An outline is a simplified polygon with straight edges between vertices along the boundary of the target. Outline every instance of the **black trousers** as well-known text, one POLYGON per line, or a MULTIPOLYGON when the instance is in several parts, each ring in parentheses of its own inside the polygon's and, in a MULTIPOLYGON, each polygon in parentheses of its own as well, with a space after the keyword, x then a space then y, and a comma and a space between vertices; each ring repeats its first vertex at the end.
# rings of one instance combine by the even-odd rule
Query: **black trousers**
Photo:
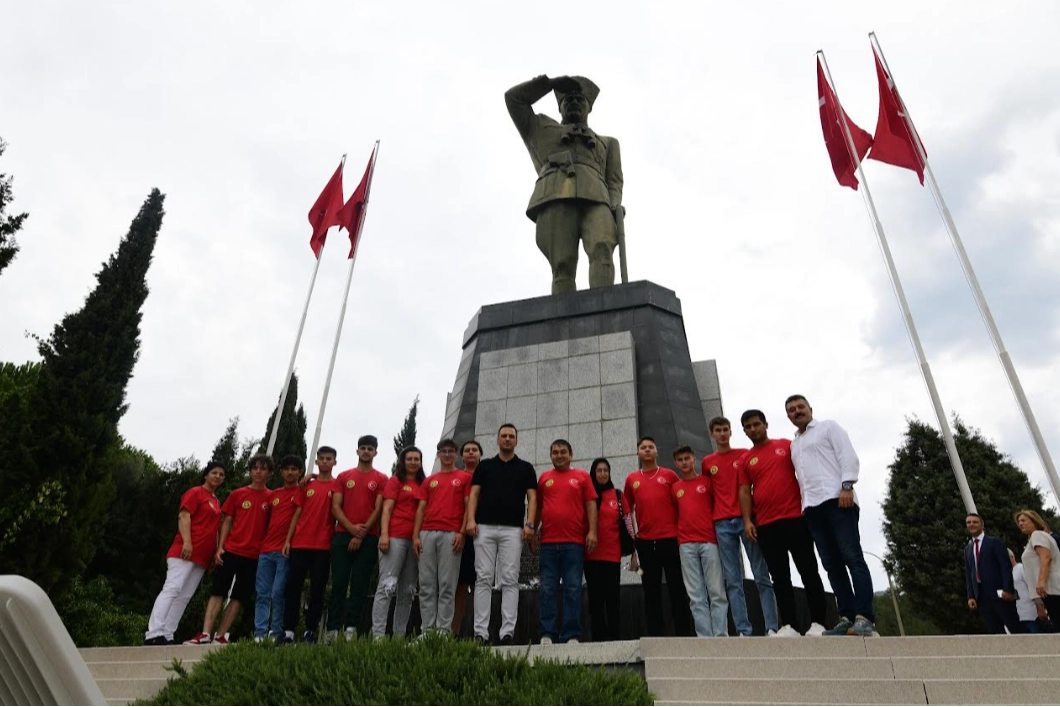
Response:
POLYGON ((811 622, 824 626, 826 619, 826 597, 815 554, 813 540, 804 516, 776 521, 757 527, 758 542, 772 578, 781 625, 790 625, 803 634, 809 627, 799 625, 788 557, 789 553, 804 584, 811 622))
POLYGON ((305 619, 305 630, 316 633, 319 627, 323 609, 325 588, 328 580, 331 558, 330 550, 291 549, 290 555, 285 600, 284 631, 293 631, 297 626, 300 614, 302 590, 307 574, 310 580, 309 601, 305 619))
POLYGON ((662 608, 662 576, 665 571, 673 619, 674 635, 679 636, 694 636, 690 606, 684 584, 678 542, 676 537, 654 540, 636 539, 635 543, 640 565, 643 571, 642 584, 647 623, 645 634, 649 636, 665 636, 665 625, 662 608))
POLYGON ((1006 634, 1005 627, 1013 634, 1026 633, 1026 629, 1019 620, 1015 601, 1005 601, 983 590, 982 584, 978 584, 979 599, 977 601, 978 610, 988 626, 988 630, 993 634, 1006 634))
POLYGON ((591 635, 594 642, 619 640, 621 636, 620 617, 620 562, 586 561, 583 568, 587 590, 591 622, 591 635))

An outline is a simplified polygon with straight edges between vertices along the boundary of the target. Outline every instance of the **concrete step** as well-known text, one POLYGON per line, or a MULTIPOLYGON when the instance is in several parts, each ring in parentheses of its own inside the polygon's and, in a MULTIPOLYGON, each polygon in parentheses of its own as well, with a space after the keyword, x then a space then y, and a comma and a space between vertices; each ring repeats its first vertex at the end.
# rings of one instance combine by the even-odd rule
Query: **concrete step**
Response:
POLYGON ((160 661, 171 662, 174 658, 182 660, 197 660, 202 658, 207 652, 223 647, 213 644, 202 646, 187 646, 183 645, 163 646, 108 647, 100 648, 83 648, 79 651, 86 663, 101 662, 118 662, 131 661, 135 662, 152 661, 160 661))
POLYGON ((645 662, 645 675, 649 682, 659 679, 676 678, 728 679, 815 679, 856 678, 893 680, 895 676, 891 660, 887 658, 780 658, 750 659, 742 658, 653 658, 645 662))
POLYGON ((668 678, 649 680, 648 685, 658 700, 692 702, 699 704, 795 704, 841 704, 845 705, 864 704, 927 704, 923 680, 889 680, 877 679, 855 680, 785 679, 726 679, 668 678))
POLYGON ((1003 655, 1060 655, 1060 634, 1024 634, 1020 635, 973 635, 902 637, 883 637, 863 639, 868 657, 905 656, 980 656, 1003 655))
POLYGON ((133 700, 145 700, 154 697, 166 684, 167 678, 116 678, 112 679, 97 679, 97 683, 103 695, 108 701, 112 700, 126 703, 133 700))
MULTIPOLYGON (((1015 680, 1060 677, 1060 655, 983 655, 982 656, 938 657, 895 657, 890 659, 896 679, 952 680, 1015 680)), ((1055 693, 1053 699, 1060 700, 1060 693, 1055 693)))
POLYGON ((1037 678, 1028 680, 929 680, 924 683, 929 704, 953 705, 960 704, 970 705, 974 704, 985 705, 991 704, 1038 705, 1057 704, 1060 693, 1060 678, 1037 678))
MULTIPOLYGON (((167 678, 175 674, 171 669, 172 661, 120 661, 118 662, 99 662, 87 663, 91 674, 96 680, 103 679, 136 678, 167 678)), ((198 660, 182 660, 181 664, 186 670, 191 670, 198 660)))

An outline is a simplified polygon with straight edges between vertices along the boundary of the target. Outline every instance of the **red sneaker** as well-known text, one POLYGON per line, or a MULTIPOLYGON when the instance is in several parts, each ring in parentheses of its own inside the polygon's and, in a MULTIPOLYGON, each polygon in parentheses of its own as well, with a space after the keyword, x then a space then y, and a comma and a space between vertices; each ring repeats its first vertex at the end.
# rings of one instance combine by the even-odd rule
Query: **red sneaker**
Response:
POLYGON ((204 645, 213 643, 212 638, 208 634, 204 633, 200 633, 194 637, 184 642, 184 645, 204 645))
POLYGON ((228 641, 224 635, 219 635, 214 637, 213 642, 219 645, 228 645, 228 641))

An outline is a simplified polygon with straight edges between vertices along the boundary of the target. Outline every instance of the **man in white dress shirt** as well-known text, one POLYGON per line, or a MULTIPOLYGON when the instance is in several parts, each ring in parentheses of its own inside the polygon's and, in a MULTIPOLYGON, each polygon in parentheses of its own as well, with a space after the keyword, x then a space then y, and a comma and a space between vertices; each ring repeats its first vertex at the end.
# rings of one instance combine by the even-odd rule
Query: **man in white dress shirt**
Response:
POLYGON ((804 395, 792 395, 785 402, 787 417, 798 428, 791 443, 791 455, 801 490, 804 514, 836 599, 840 621, 834 628, 826 631, 826 635, 853 635, 870 636, 874 634, 873 589, 871 575, 862 551, 858 526, 860 511, 853 488, 858 479, 859 459, 845 430, 832 420, 813 420, 812 409, 804 395))

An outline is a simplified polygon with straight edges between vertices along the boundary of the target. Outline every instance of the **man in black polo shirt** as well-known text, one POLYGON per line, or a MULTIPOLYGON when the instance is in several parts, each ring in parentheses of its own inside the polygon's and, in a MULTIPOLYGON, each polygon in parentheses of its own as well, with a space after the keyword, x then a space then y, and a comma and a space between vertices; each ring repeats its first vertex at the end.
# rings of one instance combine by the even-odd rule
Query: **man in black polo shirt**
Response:
POLYGON ((518 434, 514 425, 504 424, 499 428, 497 438, 499 453, 495 456, 481 462, 474 471, 467 511, 466 533, 474 538, 476 575, 474 631, 477 639, 488 642, 493 588, 496 583, 501 591, 501 623, 499 634, 501 644, 511 644, 514 640, 519 595, 518 584, 522 545, 532 537, 535 524, 537 475, 533 465, 515 456, 518 434))

